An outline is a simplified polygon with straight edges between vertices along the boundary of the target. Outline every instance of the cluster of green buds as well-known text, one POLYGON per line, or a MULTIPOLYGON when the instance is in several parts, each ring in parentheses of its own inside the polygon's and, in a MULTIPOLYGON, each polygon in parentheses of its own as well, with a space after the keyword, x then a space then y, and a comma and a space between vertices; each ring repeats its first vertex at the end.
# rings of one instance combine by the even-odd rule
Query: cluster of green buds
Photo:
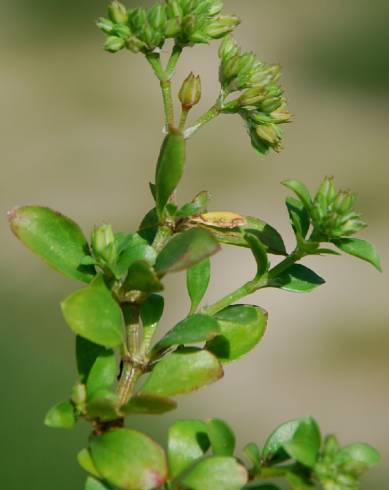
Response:
POLYGON ((326 177, 320 187, 313 202, 311 210, 311 216, 314 228, 314 235, 324 241, 352 235, 358 232, 367 226, 362 220, 360 214, 354 211, 356 197, 348 191, 336 191, 332 177, 326 177))
POLYGON ((360 478, 373 466, 377 463, 379 458, 377 452, 369 445, 360 443, 352 444, 342 448, 337 440, 334 436, 330 436, 325 439, 323 452, 314 470, 316 479, 319 480, 325 490, 358 490, 360 487, 360 478))
POLYGON ((171 38, 175 39, 176 43, 181 46, 188 46, 200 43, 207 43, 214 39, 220 38, 232 31, 239 23, 239 18, 229 15, 221 15, 223 0, 166 0, 164 4, 156 4, 150 9, 140 8, 128 9, 117 0, 113 0, 109 6, 108 13, 108 18, 100 18, 97 23, 99 28, 108 35, 105 46, 106 51, 116 52, 126 48, 135 53, 140 52, 148 53, 163 46, 166 39, 171 38))
POLYGON ((260 153, 264 154, 271 148, 278 152, 281 148, 282 130, 279 125, 290 121, 291 115, 286 108, 286 100, 283 94, 283 90, 279 83, 281 72, 279 66, 262 63, 252 52, 242 52, 234 39, 230 36, 226 36, 219 49, 220 66, 219 77, 225 97, 234 92, 241 92, 240 97, 231 103, 226 105, 224 112, 239 113, 246 123, 251 138, 252 144, 260 153))

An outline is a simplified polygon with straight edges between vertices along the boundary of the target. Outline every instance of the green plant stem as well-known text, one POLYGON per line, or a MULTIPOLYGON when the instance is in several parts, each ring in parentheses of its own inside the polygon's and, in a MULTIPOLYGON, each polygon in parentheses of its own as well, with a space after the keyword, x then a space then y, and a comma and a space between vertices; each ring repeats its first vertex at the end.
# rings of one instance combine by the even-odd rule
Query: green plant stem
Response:
POLYGON ((239 288, 224 297, 212 305, 207 307, 203 310, 205 314, 214 315, 242 298, 250 295, 259 290, 269 286, 273 280, 295 263, 302 258, 303 255, 297 250, 296 250, 276 266, 267 273, 260 277, 258 277, 253 280, 249 281, 239 288))
POLYGON ((214 119, 221 113, 220 97, 217 102, 204 114, 189 128, 184 132, 184 137, 187 139, 194 135, 200 128, 214 119))
POLYGON ((162 250, 166 243, 168 239, 172 236, 173 232, 171 228, 166 225, 162 225, 158 227, 158 230, 153 242, 152 246, 156 251, 158 253, 162 250))
POLYGON ((124 305, 122 306, 124 317, 127 319, 126 324, 126 344, 127 352, 123 358, 123 371, 118 386, 118 390, 119 406, 125 405, 131 396, 136 382, 142 372, 142 369, 137 359, 137 358, 140 353, 140 343, 141 329, 139 313, 139 305, 124 305))
POLYGON ((165 119, 166 131, 170 132, 174 131, 175 126, 174 115, 174 108, 173 104, 171 84, 170 80, 161 80, 160 83, 162 93, 164 108, 165 115, 165 119))
POLYGON ((176 66, 179 59, 181 55, 183 50, 182 46, 176 44, 174 46, 169 60, 165 71, 166 76, 170 81, 172 77, 173 77, 176 66))
POLYGON ((187 119, 190 111, 190 109, 183 106, 182 108, 180 120, 179 126, 179 130, 183 132, 185 128, 187 119))

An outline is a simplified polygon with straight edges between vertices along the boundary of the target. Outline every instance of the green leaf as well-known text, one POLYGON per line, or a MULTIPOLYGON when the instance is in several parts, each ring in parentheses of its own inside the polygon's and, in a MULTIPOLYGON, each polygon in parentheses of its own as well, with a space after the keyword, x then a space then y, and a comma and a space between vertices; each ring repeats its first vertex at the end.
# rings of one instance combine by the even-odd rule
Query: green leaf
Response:
POLYGON ((153 208, 145 215, 139 227, 138 234, 145 240, 146 240, 149 245, 152 245, 156 235, 159 225, 159 221, 156 209, 157 208, 153 208))
POLYGON ((118 397, 111 391, 106 389, 102 389, 93 393, 93 394, 88 401, 87 408, 88 416, 94 419, 99 419, 106 422, 110 421, 115 420, 120 417, 120 414, 117 407, 119 402, 118 397))
POLYGON ((367 444, 363 443, 355 443, 347 446, 341 449, 338 454, 338 457, 346 461, 350 461, 360 463, 367 469, 376 466, 380 461, 380 454, 371 446, 367 444))
POLYGON ((259 483, 253 482, 255 483, 250 483, 250 484, 244 487, 244 489, 255 490, 281 490, 280 487, 274 485, 274 484, 263 483, 259 483))
POLYGON ((257 237, 257 236, 251 233, 246 233, 245 238, 249 245, 256 261, 257 265, 257 276, 261 276, 266 273, 269 269, 270 265, 267 255, 266 248, 257 237))
POLYGON ((86 482, 85 489, 86 490, 110 490, 107 486, 100 481, 92 477, 88 477, 86 482))
POLYGON ((310 269, 300 264, 293 265, 277 277, 269 281, 270 286, 293 292, 310 292, 319 286, 325 283, 325 280, 310 269))
POLYGON ((180 181, 183 173, 185 162, 185 148, 186 144, 182 134, 168 134, 163 142, 157 165, 156 171, 155 182, 156 186, 155 191, 157 208, 160 213, 162 212, 180 181))
POLYGON ((208 431, 208 435, 210 440, 213 453, 216 456, 233 456, 235 451, 236 441, 234 433, 227 423, 220 419, 214 418, 207 422, 208 431))
POLYGON ((167 480, 167 466, 164 452, 161 447, 148 437, 140 432, 124 428, 111 430, 93 439, 90 448, 93 461, 99 473, 110 483, 124 490, 149 490, 160 487, 167 480))
POLYGON ((167 273, 176 272, 190 268, 219 251, 219 245, 213 234, 204 229, 198 228, 194 228, 174 236, 166 245, 157 258, 155 269, 160 276, 164 275, 167 273))
POLYGON ((44 422, 47 427, 61 429, 71 429, 75 426, 76 418, 73 405, 67 401, 65 402, 60 402, 50 409, 46 415, 44 422))
POLYGON ((123 289, 126 291, 131 291, 135 290, 140 291, 147 293, 158 292, 163 290, 163 286, 153 268, 150 264, 144 261, 137 261, 131 265, 128 271, 127 277, 123 285, 123 289))
POLYGON ((106 348, 106 350, 97 357, 90 371, 86 382, 87 394, 89 398, 97 391, 104 389, 109 389, 115 383, 117 375, 117 363, 114 351, 106 348))
POLYGON ((186 318, 170 330, 157 344, 154 349, 156 353, 174 345, 187 344, 192 344, 204 342, 212 339, 220 333, 220 328, 218 322, 211 316, 203 314, 196 314, 186 318))
POLYGON ((290 220, 292 224, 295 234, 301 238, 305 238, 308 232, 310 225, 310 218, 309 214, 307 210, 304 206, 301 201, 292 197, 288 197, 286 200, 286 204, 289 214, 290 220))
POLYGON ((320 448, 321 441, 320 430, 315 420, 309 416, 304 418, 287 422, 278 427, 269 437, 266 442, 263 450, 262 457, 267 461, 273 461, 282 462, 290 457, 302 464, 309 467, 313 467, 316 463, 320 448))
POLYGON ((207 426, 204 422, 197 420, 181 420, 174 423, 169 429, 168 442, 168 454, 170 474, 171 478, 173 479, 192 466, 192 464, 202 457, 206 453, 210 446, 210 442, 208 436, 208 430, 207 426))
POLYGON ((289 455, 298 462, 310 468, 314 467, 317 461, 321 443, 321 439, 320 430, 315 420, 309 417, 304 419, 300 422, 298 427, 292 438, 284 443, 283 446, 289 455))
POLYGON ((197 310, 207 290, 210 281, 211 269, 211 264, 209 258, 207 258, 202 261, 187 270, 187 287, 189 296, 191 300, 191 304, 190 313, 195 313, 197 310))
POLYGON ((298 197, 308 212, 312 206, 312 198, 310 192, 306 186, 306 185, 299 181, 293 180, 287 180, 281 183, 286 187, 292 190, 298 197))
POLYGON ((221 229, 217 228, 211 229, 220 243, 236 246, 251 248, 245 238, 245 234, 249 233, 254 235, 264 244, 267 249, 268 253, 279 255, 287 256, 285 245, 281 236, 277 230, 262 220, 254 217, 246 217, 246 224, 235 228, 221 229))
POLYGON ((84 470, 97 478, 100 478, 100 476, 94 465, 90 453, 88 449, 84 448, 79 452, 77 456, 77 460, 79 464, 84 470))
POLYGON ((142 389, 140 394, 147 395, 153 395, 167 397, 189 393, 218 380, 223 376, 223 371, 219 362, 214 355, 207 351, 194 348, 182 348, 166 356, 155 366, 142 389))
POLYGON ((94 343, 78 335, 76 337, 76 352, 77 368, 81 383, 86 383, 88 377, 93 365, 98 357, 104 355, 108 350, 104 347, 100 345, 94 343))
POLYGON ((253 443, 253 442, 248 444, 244 447, 243 452, 245 455, 250 461, 252 463, 254 472, 257 472, 259 468, 260 464, 261 457, 261 453, 257 445, 257 444, 253 443))
POLYGON ((115 272, 120 277, 126 274, 131 265, 139 261, 144 261, 151 265, 154 265, 156 258, 156 252, 154 248, 149 245, 147 241, 138 234, 127 235, 124 249, 121 253, 117 262, 115 272))
POLYGON ((241 490, 248 480, 247 470, 233 458, 225 457, 210 457, 199 462, 189 474, 183 480, 184 485, 188 487, 192 490, 241 490))
POLYGON ((293 472, 288 472, 286 476, 286 478, 288 482, 294 490, 309 490, 314 488, 316 487, 312 484, 305 478, 303 476, 293 472))
POLYGON ((143 329, 144 343, 147 349, 151 342, 158 325, 163 313, 164 307, 164 300, 162 296, 155 294, 151 294, 145 301, 141 306, 140 311, 140 316, 142 321, 143 329))
POLYGON ((79 226, 72 220, 48 208, 31 206, 26 206, 15 209, 9 213, 9 220, 13 232, 25 245, 53 268, 69 277, 88 283, 92 280, 95 273, 94 267, 90 265, 81 265, 84 257, 90 255, 87 242, 79 226))
POLYGON ((267 321, 267 313, 259 307, 244 305, 235 305, 227 308, 216 314, 215 317, 219 324, 221 331, 220 335, 207 343, 206 348, 220 359, 224 363, 228 363, 237 360, 252 350, 259 342, 265 333, 267 321))
POLYGON ((203 191, 198 194, 195 197, 191 202, 186 204, 179 209, 177 213, 177 217, 185 217, 196 216, 207 212, 207 208, 210 200, 210 195, 207 191, 203 191))
POLYGON ((332 241, 339 249, 348 254, 356 257, 368 262, 374 266, 378 271, 382 272, 382 266, 381 268, 380 258, 376 249, 372 244, 365 240, 353 238, 340 238, 342 239, 332 240, 332 241))
POLYGON ((166 413, 176 409, 178 403, 168 398, 163 398, 154 396, 142 395, 132 397, 128 403, 120 409, 125 415, 141 415, 145 414, 150 415, 158 415, 166 413))
POLYGON ((122 344, 124 339, 123 332, 123 320, 122 313, 119 306, 112 296, 110 291, 105 284, 102 277, 98 276, 91 284, 90 286, 77 291, 68 297, 61 305, 63 314, 66 321, 72 330, 77 334, 93 342, 106 347, 116 347, 122 344))

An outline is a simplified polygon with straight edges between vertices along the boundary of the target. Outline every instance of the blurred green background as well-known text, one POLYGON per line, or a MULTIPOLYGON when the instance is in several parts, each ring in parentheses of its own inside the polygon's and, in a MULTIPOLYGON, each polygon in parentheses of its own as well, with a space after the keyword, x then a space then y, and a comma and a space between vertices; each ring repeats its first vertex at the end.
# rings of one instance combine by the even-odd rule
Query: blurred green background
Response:
MULTIPOLYGON (((285 178, 299 178, 315 189, 324 175, 335 175, 339 186, 350 187, 359 194, 359 207, 370 226, 364 234, 379 247, 385 269, 388 263, 389 93, 389 4, 387 0, 294 0, 226 0, 227 9, 245 19, 236 36, 246 49, 254 49, 265 61, 282 63, 284 71, 283 83, 296 121, 286 128, 285 151, 262 159, 253 152, 238 117, 222 117, 190 141, 187 172, 178 197, 187 200, 204 187, 213 193, 213 210, 225 209, 260 216, 274 224, 286 236, 289 247, 293 243, 283 203, 286 192, 278 183, 285 178)), ((124 53, 112 57, 101 49, 103 38, 92 22, 105 11, 106 0, 15 0, 2 3, 0 57, 1 213, 19 204, 45 204, 75 218, 89 234, 94 223, 109 222, 119 231, 134 230, 151 203, 146 183, 151 179, 161 137, 162 116, 158 85, 142 57, 124 53)), ((270 311, 269 329, 263 343, 248 358, 226 369, 225 380, 181 401, 179 411, 161 418, 136 418, 133 423, 163 442, 169 422, 179 417, 223 417, 236 428, 241 444, 254 439, 260 442, 280 421, 309 414, 315 415, 326 431, 336 431, 343 443, 368 440, 382 452, 383 464, 364 481, 364 490, 386 489, 389 476, 388 370, 389 366, 389 309, 387 279, 363 263, 347 258, 328 257, 308 261, 329 283, 309 296, 267 290, 250 298, 270 311)), ((72 336, 61 317, 58 304, 75 285, 47 269, 12 238, 4 218, 1 235, 1 339, 0 470, 2 486, 8 490, 82 489, 83 475, 74 458, 86 440, 86 426, 64 434, 46 429, 41 422, 48 407, 66 396, 75 377, 72 336)), ((252 258, 244 251, 227 249, 214 260, 215 277, 209 293, 209 302, 246 280, 252 272, 252 258)), ((202 75, 204 90, 203 111, 217 95, 216 46, 188 50, 177 72, 181 81, 192 68, 202 75)), ((165 319, 165 327, 182 317, 187 308, 182 274, 170 278, 167 293, 170 303, 165 319)))

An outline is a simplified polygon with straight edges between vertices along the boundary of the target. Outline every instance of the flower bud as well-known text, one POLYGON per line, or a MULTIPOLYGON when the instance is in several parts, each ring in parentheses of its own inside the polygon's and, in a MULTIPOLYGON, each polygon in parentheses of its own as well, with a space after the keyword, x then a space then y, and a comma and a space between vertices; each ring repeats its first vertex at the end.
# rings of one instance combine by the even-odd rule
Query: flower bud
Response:
POLYGON ((194 105, 198 104, 201 98, 201 81, 199 76, 196 76, 192 73, 190 73, 183 83, 179 93, 179 99, 183 107, 187 109, 191 109, 194 105))
POLYGON ((236 42, 231 35, 227 35, 224 39, 219 48, 219 50, 218 54, 220 59, 224 62, 228 59, 232 57, 240 54, 240 50, 236 42))
POLYGON ((239 99, 241 107, 250 106, 254 106, 263 101, 265 97, 265 92, 263 88, 261 87, 254 87, 248 89, 241 95, 239 99))
POLYGON ((111 34, 114 30, 115 25, 111 20, 104 18, 99 18, 97 22, 96 23, 97 27, 102 31, 107 34, 111 34))
POLYGON ((221 16, 210 22, 206 29, 207 34, 214 39, 218 39, 224 36, 229 33, 239 25, 240 21, 236 16, 221 16))
POLYGON ((106 41, 104 47, 105 50, 112 53, 115 53, 121 50, 125 45, 125 40, 119 37, 115 36, 109 36, 106 41))
POLYGON ((223 8, 223 0, 213 0, 208 13, 210 16, 214 16, 219 14, 223 8))
POLYGON ((128 13, 126 7, 117 0, 113 0, 109 6, 108 9, 108 13, 110 18, 114 23, 121 24, 126 24, 128 21, 128 13))
POLYGON ((94 230, 92 234, 91 243, 93 252, 96 259, 101 259, 107 264, 114 264, 117 259, 117 252, 116 248, 115 237, 111 225, 104 224, 94 230))
POLYGON ((279 134, 278 134, 276 126, 273 124, 268 124, 264 125, 259 125, 256 129, 257 134, 259 137, 272 145, 276 145, 279 141, 279 134))

